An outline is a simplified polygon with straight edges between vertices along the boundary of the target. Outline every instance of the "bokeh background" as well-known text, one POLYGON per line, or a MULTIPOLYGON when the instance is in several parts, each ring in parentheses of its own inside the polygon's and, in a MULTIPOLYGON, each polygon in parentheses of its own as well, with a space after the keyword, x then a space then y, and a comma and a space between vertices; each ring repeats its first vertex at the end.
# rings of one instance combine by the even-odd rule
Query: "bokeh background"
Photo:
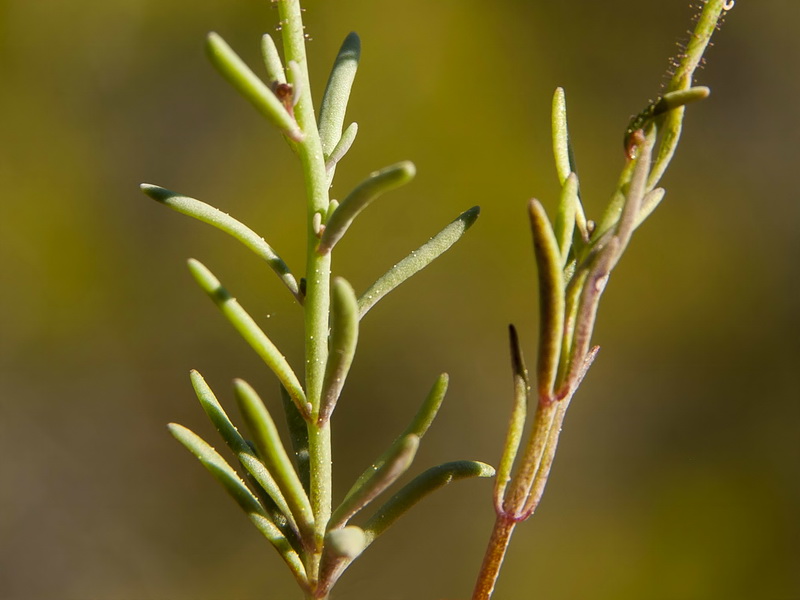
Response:
MULTIPOLYGON (((205 261, 258 319, 295 364, 301 364, 300 313, 272 273, 235 242, 140 195, 138 182, 156 183, 215 204, 260 230, 297 272, 303 263, 303 204, 299 169, 282 140, 208 65, 202 48, 205 32, 216 29, 255 67, 261 33, 275 29, 276 13, 266 0, 203 2, 184 0, 0 1, 0 282, 0 598, 7 600, 250 600, 300 597, 276 555, 211 478, 166 432, 165 423, 176 420, 216 440, 190 389, 187 372, 198 367, 229 407, 231 378, 248 378, 276 407, 275 382, 188 276, 184 261, 189 255, 205 261)), ((800 450, 798 228, 800 5, 796 0, 737 0, 697 81, 712 88, 712 98, 689 109, 683 145, 665 180, 667 199, 637 236, 606 290, 595 339, 603 350, 570 410, 548 492, 535 518, 515 534, 497 599, 687 600, 800 599, 800 450)), ((537 319, 535 276, 524 202, 536 194, 552 212, 557 189, 549 142, 549 107, 554 87, 565 86, 584 199, 591 217, 600 213, 623 163, 622 134, 629 118, 659 93, 668 63, 692 23, 688 0, 537 2, 529 0, 308 1, 306 16, 314 94, 318 98, 339 43, 351 29, 361 33, 364 52, 348 117, 361 125, 358 140, 338 172, 333 195, 340 197, 371 170, 408 157, 418 164, 417 180, 368 209, 336 251, 335 269, 360 289, 472 204, 482 205, 482 216, 466 238, 441 260, 383 300, 364 320, 359 354, 334 423, 339 496, 408 420, 440 370, 452 375, 449 396, 416 461, 415 470, 462 457, 497 462, 511 403, 505 326, 518 324, 530 363, 534 360, 537 319)), ((467 598, 493 521, 488 481, 466 481, 433 495, 373 546, 344 577, 333 597, 345 599, 467 598)))

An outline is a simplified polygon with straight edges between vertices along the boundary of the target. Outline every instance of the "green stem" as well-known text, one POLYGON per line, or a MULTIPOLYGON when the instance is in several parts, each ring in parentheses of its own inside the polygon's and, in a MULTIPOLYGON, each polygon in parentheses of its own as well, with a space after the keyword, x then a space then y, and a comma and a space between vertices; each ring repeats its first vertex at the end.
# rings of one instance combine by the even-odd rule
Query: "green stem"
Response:
POLYGON ((310 499, 315 519, 317 552, 310 560, 309 579, 316 579, 325 529, 331 513, 331 448, 330 430, 327 423, 316 423, 328 351, 327 346, 330 294, 330 255, 320 256, 316 251, 318 241, 313 222, 314 214, 327 212, 329 202, 327 177, 324 158, 313 106, 306 57, 304 28, 299 0, 278 0, 278 5, 286 65, 292 60, 298 65, 290 74, 295 80, 289 82, 303 91, 293 111, 305 139, 295 145, 301 162, 307 193, 307 230, 308 234, 306 274, 305 323, 306 395, 312 407, 313 417, 308 422, 311 484, 310 499))

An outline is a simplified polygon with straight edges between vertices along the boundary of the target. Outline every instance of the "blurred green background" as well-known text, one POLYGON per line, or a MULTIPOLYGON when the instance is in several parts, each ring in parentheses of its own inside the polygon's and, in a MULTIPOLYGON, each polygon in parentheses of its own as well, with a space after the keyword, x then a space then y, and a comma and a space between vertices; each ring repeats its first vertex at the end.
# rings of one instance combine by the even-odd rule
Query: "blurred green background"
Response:
MULTIPOLYGON (((188 369, 198 368, 230 407, 229 380, 249 379, 275 405, 274 384, 266 370, 193 283, 183 262, 190 255, 205 262, 259 320, 296 366, 301 364, 300 313, 271 271, 225 235, 159 206, 138 192, 139 181, 156 183, 212 203, 259 229, 297 272, 303 263, 303 204, 299 168, 282 140, 207 64, 202 47, 206 31, 217 30, 255 67, 260 34, 274 29, 277 17, 267 0, 196 2, 185 0, 0 1, 0 175, 3 211, 0 228, 0 597, 6 600, 244 600, 299 598, 280 560, 205 471, 167 434, 165 423, 176 420, 217 442, 189 387, 188 369)), ((635 599, 800 599, 798 336, 800 307, 798 222, 800 5, 796 0, 739 0, 719 33, 697 82, 713 89, 710 99, 689 109, 683 144, 665 180, 667 200, 636 236, 603 298, 595 340, 603 349, 570 410, 549 488, 535 518, 516 533, 496 597, 500 600, 635 599)), ((508 322, 518 324, 530 364, 534 359, 537 320, 534 265, 525 214, 525 200, 536 194, 552 212, 557 189, 549 142, 549 107, 554 87, 565 86, 584 199, 591 217, 599 214, 623 165, 622 134, 630 116, 658 94, 668 62, 692 23, 687 0, 534 1, 530 0, 307 1, 306 17, 314 94, 318 98, 339 43, 351 29, 362 35, 363 57, 348 118, 360 123, 359 139, 337 173, 334 196, 340 197, 371 170, 408 157, 418 164, 417 180, 369 209, 338 248, 334 268, 359 290, 464 209, 480 203, 483 215, 465 239, 441 260, 382 301, 364 320, 359 354, 334 421, 338 495, 406 423, 440 370, 452 374, 448 399, 420 451, 414 469, 464 457, 497 463, 509 411, 511 387, 505 336, 508 322)), ((381 539, 345 575, 333 597, 344 599, 468 598, 491 525, 490 482, 468 480, 432 496, 381 539)))

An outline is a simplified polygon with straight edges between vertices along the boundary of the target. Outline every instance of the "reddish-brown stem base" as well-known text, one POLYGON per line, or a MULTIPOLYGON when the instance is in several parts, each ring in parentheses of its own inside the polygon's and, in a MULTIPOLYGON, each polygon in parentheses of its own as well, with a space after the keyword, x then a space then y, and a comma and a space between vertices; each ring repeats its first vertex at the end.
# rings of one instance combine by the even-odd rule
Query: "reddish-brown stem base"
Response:
POLYGON ((519 521, 512 516, 498 513, 473 594, 472 600, 489 600, 494 590, 501 566, 515 526, 519 521))

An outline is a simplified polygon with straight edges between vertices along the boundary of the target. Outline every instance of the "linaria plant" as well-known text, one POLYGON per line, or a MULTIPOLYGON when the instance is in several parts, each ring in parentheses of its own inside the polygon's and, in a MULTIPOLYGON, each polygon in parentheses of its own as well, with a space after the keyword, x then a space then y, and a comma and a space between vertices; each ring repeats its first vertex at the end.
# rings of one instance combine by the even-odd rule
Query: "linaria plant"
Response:
POLYGON ((191 373, 192 384, 202 406, 239 463, 239 472, 207 442, 182 425, 170 424, 170 431, 219 481, 284 560, 307 598, 326 599, 333 585, 355 558, 414 504, 429 493, 458 478, 493 476, 494 468, 475 461, 450 462, 426 470, 361 520, 362 512, 410 468, 419 444, 442 403, 449 382, 446 373, 438 377, 411 423, 354 483, 343 499, 334 505, 332 494, 331 421, 355 354, 361 320, 379 300, 450 248, 476 220, 480 209, 472 207, 395 265, 360 295, 343 277, 332 277, 332 257, 336 246, 361 211, 386 192, 410 182, 416 172, 412 162, 400 162, 372 173, 340 201, 330 198, 329 191, 338 166, 355 140, 358 125, 353 123, 344 128, 345 114, 360 55, 360 40, 355 33, 345 39, 331 71, 317 117, 311 94, 299 0, 277 0, 284 59, 270 35, 261 38, 266 80, 250 69, 217 33, 208 35, 207 50, 212 63, 237 91, 281 133, 299 160, 305 185, 307 249, 305 277, 298 280, 276 251, 257 233, 233 217, 201 201, 150 184, 141 185, 145 194, 170 208, 214 226, 233 236, 265 261, 285 285, 304 314, 305 367, 304 382, 270 338, 206 266, 194 259, 189 261, 190 272, 226 318, 276 375, 291 436, 292 451, 288 450, 278 434, 271 412, 253 387, 241 380, 234 380, 234 394, 252 441, 246 439, 229 419, 213 391, 197 371, 191 373))
MULTIPOLYGON (((342 276, 332 277, 332 252, 360 212, 383 194, 409 182, 416 172, 412 162, 400 162, 372 173, 339 202, 328 195, 338 166, 357 137, 356 122, 344 127, 346 109, 360 57, 360 41, 356 34, 347 35, 333 64, 317 117, 309 80, 300 0, 272 0, 278 9, 283 58, 271 35, 262 36, 263 79, 247 66, 218 34, 211 33, 206 41, 209 58, 225 79, 277 129, 299 160, 305 186, 307 254, 304 277, 298 278, 263 237, 235 218, 206 203, 154 185, 142 184, 143 193, 164 205, 228 233, 264 260, 280 279, 304 315, 305 366, 299 375, 263 330, 204 264, 189 259, 191 274, 229 322, 274 373, 291 440, 291 450, 281 440, 270 410, 252 386, 237 378, 232 391, 250 436, 248 440, 237 428, 199 372, 189 375, 200 404, 235 458, 237 468, 187 427, 170 423, 169 430, 223 486, 285 562, 307 599, 324 600, 348 566, 404 513, 427 494, 459 478, 494 476, 494 468, 478 461, 451 462, 427 469, 375 508, 371 505, 410 468, 421 439, 434 419, 447 391, 448 376, 439 376, 412 421, 357 480, 339 503, 332 498, 331 422, 355 354, 362 319, 376 303, 455 244, 478 217, 479 208, 470 208, 394 266, 359 295, 342 276)), ((675 150, 680 134, 685 104, 708 96, 708 88, 692 86, 692 77, 713 32, 732 1, 710 0, 700 3, 697 25, 665 93, 631 121, 624 138, 625 165, 608 207, 596 223, 586 217, 567 131, 564 91, 557 89, 553 103, 553 142, 558 175, 562 188, 555 220, 551 225, 540 202, 532 200, 528 207, 539 277, 540 328, 533 423, 518 461, 530 390, 516 329, 510 328, 514 389, 512 416, 494 490, 496 521, 473 595, 474 600, 490 598, 514 527, 531 516, 540 501, 551 466, 566 409, 596 355, 591 339, 600 296, 633 233, 664 198, 664 190, 657 186, 675 150)))
POLYGON ((625 163, 610 201, 598 222, 586 218, 567 127, 565 94, 561 88, 555 91, 552 108, 553 151, 561 190, 554 222, 550 222, 540 201, 531 199, 528 209, 538 274, 540 322, 535 387, 532 394, 516 329, 511 325, 509 333, 514 384, 514 401, 508 432, 494 487, 495 523, 473 594, 473 600, 490 599, 515 525, 531 517, 540 502, 551 469, 566 410, 600 349, 591 343, 600 298, 634 231, 648 218, 665 196, 665 190, 658 186, 679 142, 686 104, 708 97, 708 87, 692 87, 692 78, 724 13, 733 7, 733 0, 707 0, 699 5, 696 25, 681 55, 675 61, 673 74, 663 95, 632 119, 624 135, 625 163), (529 399, 533 395, 535 410, 523 451, 519 456, 529 399))

